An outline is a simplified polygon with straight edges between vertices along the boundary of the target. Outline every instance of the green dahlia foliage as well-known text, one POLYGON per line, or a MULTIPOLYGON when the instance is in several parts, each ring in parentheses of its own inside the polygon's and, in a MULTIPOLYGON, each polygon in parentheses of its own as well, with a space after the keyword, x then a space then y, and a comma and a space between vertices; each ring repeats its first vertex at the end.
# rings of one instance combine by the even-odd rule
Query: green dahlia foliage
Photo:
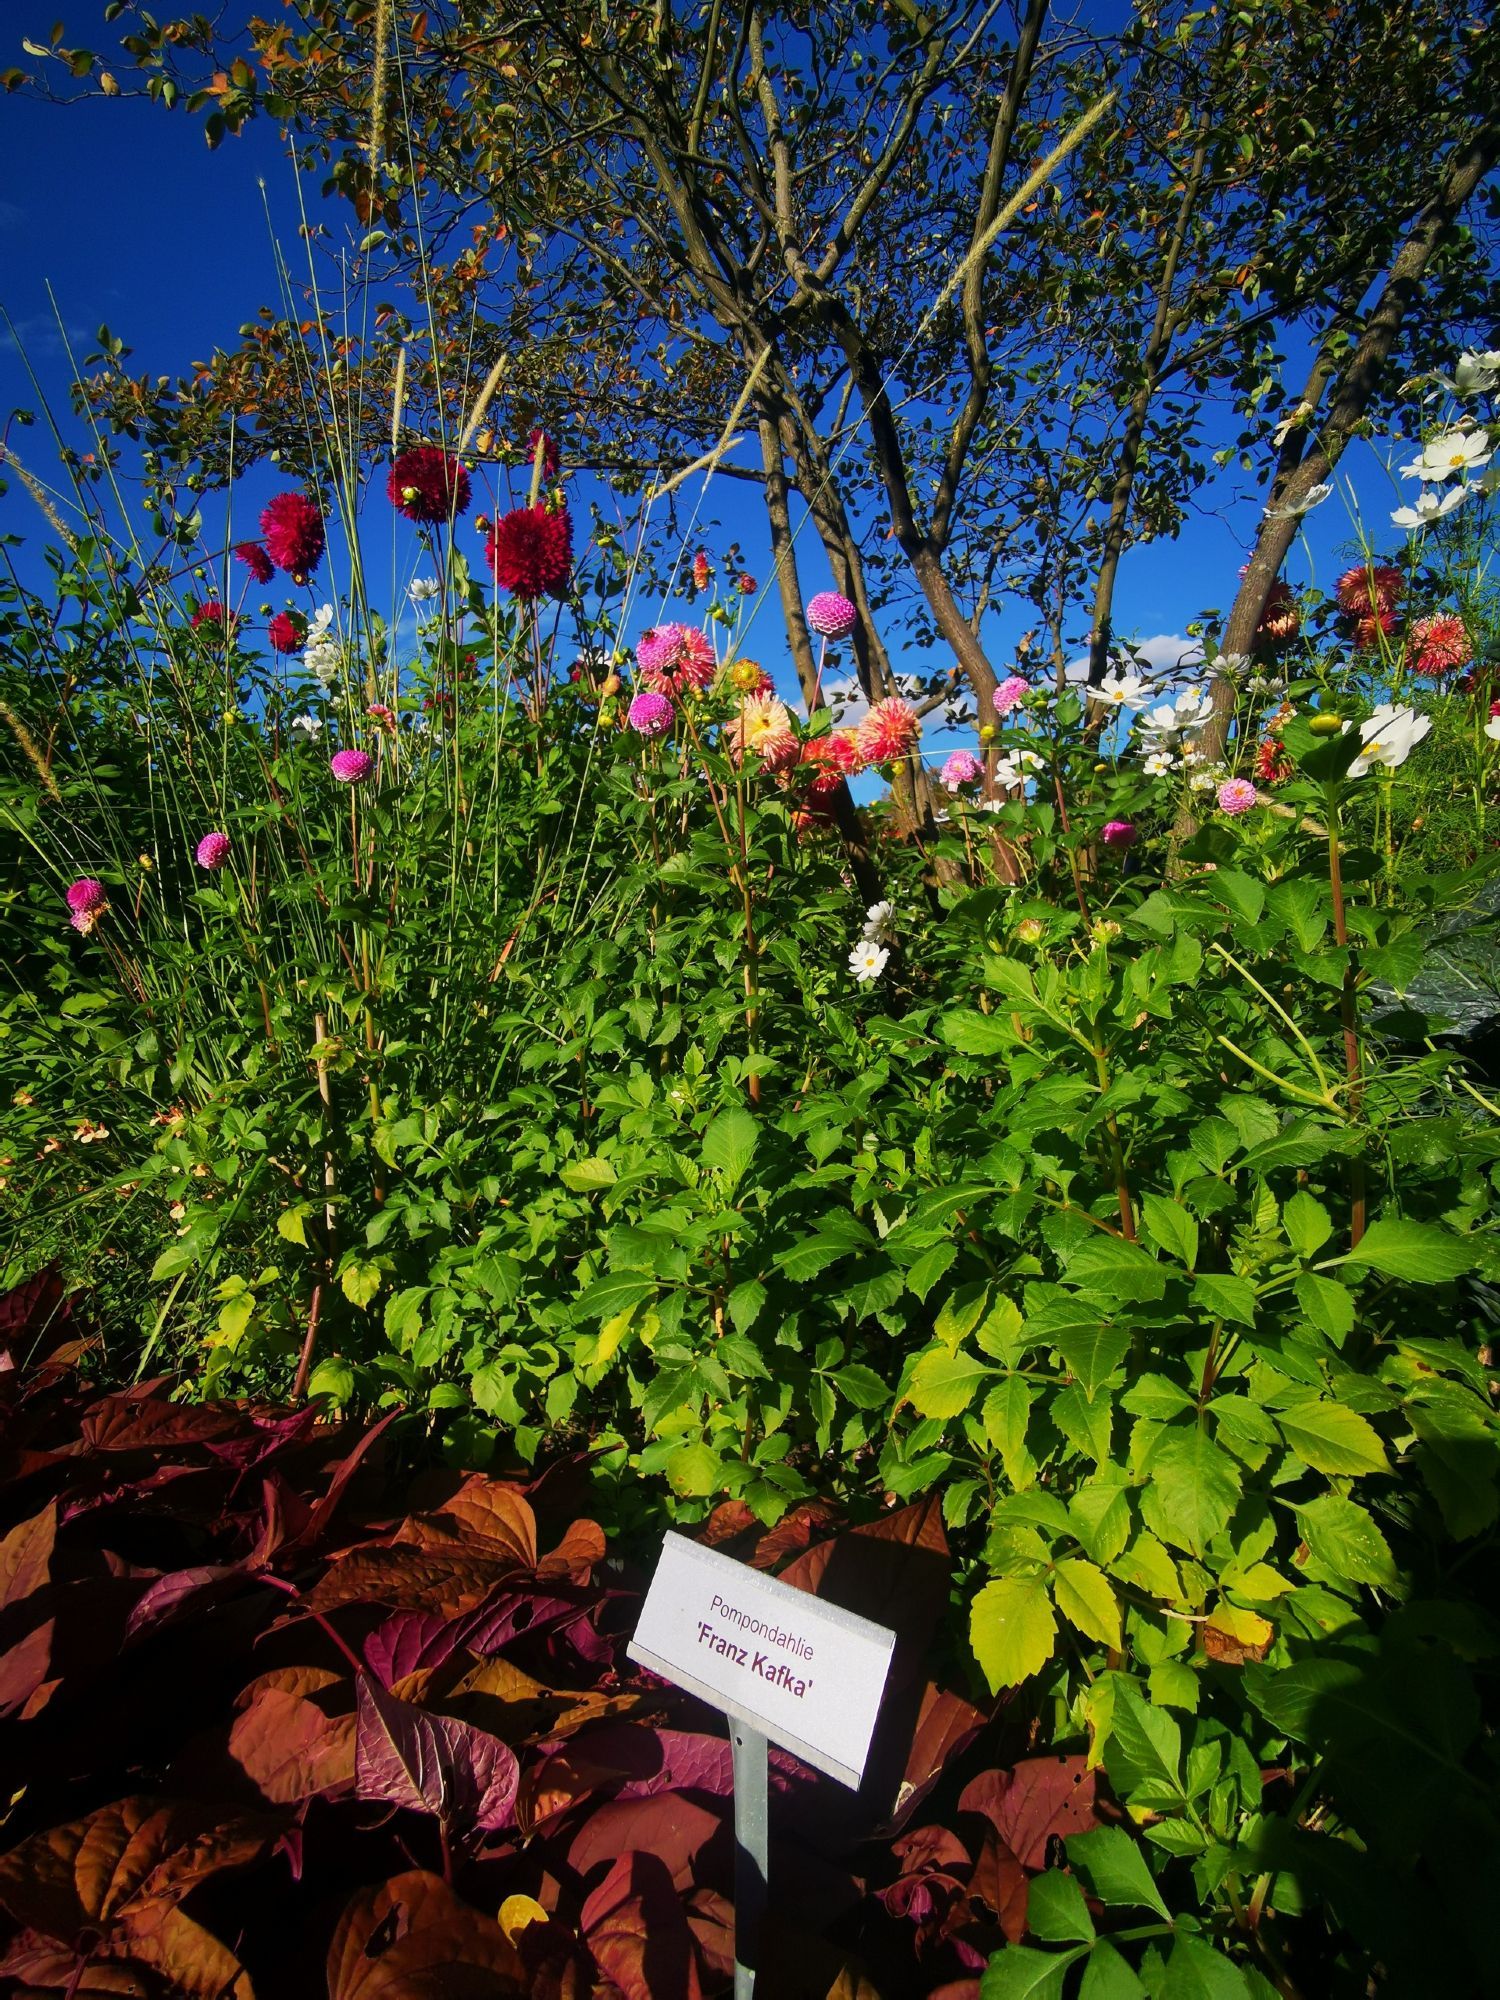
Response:
POLYGON ((1486 1329, 1496 1301, 1500 1106, 1405 994, 1438 927, 1480 904, 1494 868, 1482 836, 1494 745, 1464 722, 1474 861, 1439 874, 1402 861, 1403 789, 1423 760, 1426 720, 1372 666, 1275 648, 1245 677, 1225 768, 1191 790, 1195 697, 1099 731, 1077 700, 1007 683, 999 741, 958 771, 947 822, 907 835, 878 807, 860 832, 836 773, 899 760, 915 721, 898 701, 842 735, 778 711, 721 619, 619 685, 617 578, 601 575, 596 613, 546 613, 517 528, 519 592, 496 601, 433 522, 437 585, 387 623, 355 604, 280 628, 300 650, 261 656, 219 605, 184 623, 154 572, 83 541, 60 568, 57 610, 13 588, 5 603, 4 1211, 12 1277, 53 1257, 103 1299, 117 1373, 186 1368, 204 1393, 310 1391, 340 1405, 420 1409, 454 1459, 504 1467, 588 1448, 604 1512, 627 1532, 739 1502, 765 1523, 807 1499, 869 1510, 938 1490, 959 1563, 947 1668, 1024 1700, 1043 1744, 1088 1749, 1125 1808, 1123 1825, 1080 1836, 983 1982, 986 2000, 1060 1991, 1078 1961, 1088 1994, 1294 1992, 1296 1966, 1473 1969, 1495 1773, 1481 1708, 1492 1675, 1498 1440, 1486 1329), (1207 823, 1172 844, 1185 800, 1207 823), (1402 1913, 1443 1911, 1419 1939, 1402 1913))

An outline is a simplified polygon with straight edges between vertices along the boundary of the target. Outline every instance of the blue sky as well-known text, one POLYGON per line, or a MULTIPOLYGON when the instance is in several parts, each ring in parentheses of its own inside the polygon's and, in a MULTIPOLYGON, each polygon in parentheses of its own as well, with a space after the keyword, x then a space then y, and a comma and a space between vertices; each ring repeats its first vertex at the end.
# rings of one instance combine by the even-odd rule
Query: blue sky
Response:
MULTIPOLYGON (((233 345, 238 327, 278 296, 271 230, 292 256, 299 216, 295 176, 272 126, 257 123, 213 153, 204 144, 201 121, 123 97, 58 107, 13 95, 0 121, 0 301, 19 332, 26 359, 0 328, 0 411, 51 403, 70 441, 88 443, 68 411, 69 347, 80 362, 102 321, 128 343, 134 372, 175 374, 219 345, 233 345)), ((1259 515, 1260 497, 1232 471, 1213 482, 1175 541, 1135 548, 1123 563, 1115 608, 1118 635, 1145 643, 1163 664, 1189 623, 1207 606, 1226 607, 1259 515)), ((1307 519, 1307 545, 1296 548, 1287 568, 1292 581, 1328 583, 1353 546, 1349 506, 1342 492, 1307 519)), ((721 480, 704 503, 762 578, 768 567, 754 490, 721 480)), ((1380 545, 1392 545, 1386 517, 1396 495, 1372 448, 1359 445, 1342 468, 1380 545)), ((0 32, 0 66, 22 61, 20 35, 45 40, 61 0, 9 0, 0 32)), ((760 612, 750 647, 792 685, 773 595, 760 612)), ((0 528, 27 536, 30 555, 39 539, 33 504, 15 483, 0 507, 0 528)), ((10 435, 34 471, 48 479, 56 462, 44 422, 10 435)), ((258 471, 236 513, 240 533, 248 533, 265 493, 286 482, 268 468, 258 471)), ((109 30, 96 26, 100 0, 70 10, 68 40, 89 42, 102 49, 109 30)), ((799 537, 804 586, 809 593, 829 582, 811 532, 799 537)), ((998 664, 1024 621, 1016 615, 991 636, 998 664)), ((350 210, 338 203, 318 213, 342 236, 351 232, 350 210)), ((627 635, 673 608, 641 604, 627 635)))

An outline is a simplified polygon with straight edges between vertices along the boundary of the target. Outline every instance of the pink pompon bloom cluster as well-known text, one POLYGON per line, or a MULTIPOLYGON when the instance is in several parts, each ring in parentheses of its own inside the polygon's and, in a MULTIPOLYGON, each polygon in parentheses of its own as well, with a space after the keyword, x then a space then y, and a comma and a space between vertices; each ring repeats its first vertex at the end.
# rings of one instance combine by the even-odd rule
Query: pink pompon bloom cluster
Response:
POLYGON ((751 596, 755 594, 757 587, 756 577, 748 573, 740 573, 736 580, 736 588, 741 596, 751 596))
POLYGON ((387 705, 379 703, 369 704, 367 711, 368 717, 381 732, 393 736, 397 729, 397 717, 395 711, 387 705))
POLYGON ((301 582, 317 567, 325 549, 325 532, 323 518, 318 507, 302 493, 290 491, 272 497, 260 515, 260 525, 267 553, 276 567, 301 582))
POLYGON ((993 696, 993 705, 997 715, 1004 716, 1011 712, 1025 697, 1030 691, 1029 683, 1022 676, 1013 675, 1006 678, 996 689, 993 696))
POLYGON ((221 831, 211 831, 203 836, 198 843, 195 852, 196 865, 208 871, 217 871, 227 863, 231 850, 231 843, 228 836, 221 831))
POLYGON ((530 466, 535 467, 538 451, 540 450, 543 481, 549 485, 557 479, 560 468, 560 458, 556 441, 546 429, 539 425, 534 425, 529 433, 527 443, 527 459, 530 466))
POLYGON ((330 772, 338 782, 354 787, 364 784, 370 776, 374 767, 373 759, 368 753, 355 749, 345 749, 334 754, 330 761, 330 772))
POLYGON ((749 754, 757 754, 768 771, 782 771, 796 761, 798 748, 789 712, 773 695, 756 692, 743 702, 727 733, 729 751, 736 764, 749 754))
POLYGON ((109 907, 105 885, 96 878, 78 878, 67 888, 66 897, 72 926, 83 935, 88 935, 109 907))
POLYGON ((945 761, 940 774, 940 782, 950 793, 957 793, 962 787, 978 782, 983 774, 983 765, 975 754, 965 749, 959 749, 952 752, 945 761))
POLYGON ((822 637, 836 640, 846 637, 853 631, 858 620, 856 606, 838 591, 824 591, 813 595, 806 608, 807 625, 822 637))
POLYGON ((561 599, 566 593, 572 571, 572 522, 567 507, 549 508, 544 502, 533 507, 515 508, 495 521, 485 548, 496 583, 526 603, 546 595, 561 599))
POLYGON ((1275 581, 1268 592, 1254 637, 1257 642, 1283 643, 1296 637, 1300 630, 1300 608, 1290 587, 1283 580, 1275 581))
POLYGON ((1126 849, 1133 845, 1138 838, 1138 829, 1133 821, 1126 819, 1115 819, 1104 824, 1101 833, 1101 840, 1106 847, 1126 849))
POLYGON ((387 481, 388 499, 405 518, 420 525, 434 526, 464 514, 469 507, 472 489, 469 473, 462 463, 437 446, 422 445, 403 452, 392 462, 387 481))
POLYGON ((222 603, 217 599, 210 599, 196 606, 191 614, 190 621, 192 629, 205 631, 210 636, 224 637, 233 635, 240 621, 236 614, 226 612, 222 603))
POLYGON ((246 541, 233 546, 234 557, 247 568, 256 582, 264 586, 271 582, 275 573, 275 566, 265 548, 253 541, 246 541))
POLYGON ((700 549, 694 556, 692 567, 692 580, 695 591, 702 592, 708 588, 712 579, 711 561, 707 552, 700 549))
POLYGON ((702 690, 709 686, 717 669, 712 644, 701 631, 683 624, 667 623, 647 630, 637 644, 636 654, 641 680, 646 687, 677 696, 689 689, 702 690))
POLYGON ((1411 630, 1413 670, 1425 676, 1438 677, 1464 669, 1472 663, 1473 643, 1462 618, 1455 613, 1439 613, 1416 621, 1411 630))
POLYGON ((291 613, 283 611, 271 618, 267 626, 267 637, 274 651, 279 654, 290 654, 300 650, 305 634, 305 626, 291 613))
POLYGON ((871 764, 883 764, 897 760, 910 751, 920 735, 920 720, 911 705, 899 697, 891 697, 873 704, 857 728, 857 742, 864 759, 871 764))
POLYGON ((1360 619, 1394 612, 1404 592, 1404 580, 1400 572, 1390 565, 1359 564, 1350 567, 1335 580, 1334 593, 1341 610, 1350 617, 1360 619))
POLYGON ((676 712, 672 701, 658 689, 648 688, 634 696, 627 712, 627 724, 634 732, 646 738, 655 738, 666 734, 673 727, 676 712))
POLYGON ((1217 800, 1221 810, 1229 816, 1238 816, 1252 809, 1258 802, 1258 795, 1255 785, 1247 780, 1239 778, 1229 778, 1217 787, 1217 800))

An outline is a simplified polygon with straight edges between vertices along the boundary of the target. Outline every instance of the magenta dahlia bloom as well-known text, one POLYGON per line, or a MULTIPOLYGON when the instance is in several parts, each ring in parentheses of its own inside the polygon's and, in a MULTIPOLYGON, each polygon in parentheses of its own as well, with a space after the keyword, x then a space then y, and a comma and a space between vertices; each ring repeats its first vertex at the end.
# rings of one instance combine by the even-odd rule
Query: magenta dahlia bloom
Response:
POLYGON ((471 500, 471 481, 466 467, 437 446, 417 446, 399 455, 390 468, 387 483, 388 498, 403 516, 420 525, 435 525, 466 513, 471 500))
POLYGON ((316 569, 326 546, 323 518, 317 506, 302 493, 288 492, 273 497, 259 517, 267 553, 275 566, 301 582, 316 569))
POLYGON ((257 542, 247 541, 234 546, 233 554, 250 572, 257 583, 264 585, 271 582, 275 573, 275 567, 266 550, 257 542))
POLYGON ((1012 675, 999 684, 993 696, 993 704, 997 714, 1004 716, 1016 707, 1029 691, 1029 684, 1022 676, 1012 675))
POLYGON ((231 843, 229 837, 221 831, 211 831, 203 836, 196 848, 196 862, 202 869, 209 871, 218 871, 227 863, 231 852, 231 843))
POLYGON ((512 510, 495 521, 485 549, 497 584, 526 603, 547 595, 560 598, 566 593, 572 570, 572 521, 567 507, 551 509, 544 503, 512 510))
POLYGON ((1102 829, 1101 840, 1105 846, 1125 849, 1133 845, 1138 837, 1138 829, 1133 821, 1116 819, 1106 823, 1102 829))
POLYGON ((858 617, 856 607, 850 600, 837 591, 824 591, 814 595, 806 607, 806 619, 809 627, 823 637, 836 640, 845 637, 854 630, 858 617))
POLYGON ((1248 811, 1258 803, 1258 794, 1254 784, 1245 779, 1231 778, 1220 784, 1217 790, 1217 800, 1222 811, 1231 816, 1237 816, 1248 811))
POLYGON ((284 611, 275 615, 267 624, 267 637, 274 651, 282 655, 294 653, 302 647, 306 627, 290 613, 284 611))
POLYGON ((978 757, 966 749, 958 749, 951 753, 944 763, 940 775, 940 783, 953 794, 960 790, 963 786, 977 782, 982 777, 983 767, 978 757))
POLYGON ((652 738, 664 735, 671 729, 675 720, 675 708, 666 695, 654 689, 646 689, 633 698, 627 714, 627 721, 630 728, 644 737, 652 738))
POLYGON ((701 631, 682 624, 668 623, 647 630, 638 642, 636 653, 641 679, 646 686, 671 695, 679 695, 689 689, 702 690, 709 686, 717 669, 712 645, 701 631))
POLYGON ((337 781, 353 787, 361 785, 367 781, 374 768, 373 760, 369 754, 356 749, 345 749, 334 754, 330 761, 330 772, 337 781))

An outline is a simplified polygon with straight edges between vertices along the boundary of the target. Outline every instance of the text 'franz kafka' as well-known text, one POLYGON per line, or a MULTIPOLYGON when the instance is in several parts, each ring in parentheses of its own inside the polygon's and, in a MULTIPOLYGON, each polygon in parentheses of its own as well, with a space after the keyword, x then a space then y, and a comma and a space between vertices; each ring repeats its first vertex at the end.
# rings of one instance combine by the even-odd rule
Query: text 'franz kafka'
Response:
POLYGON ((742 1610, 714 1594, 709 1611, 734 1630, 736 1637, 707 1620, 700 1621, 696 1630, 699 1644, 796 1696, 804 1697, 813 1684, 811 1677, 795 1670, 786 1659, 776 1658, 773 1653, 739 1641, 741 1633, 747 1642, 761 1640, 766 1648, 776 1648, 793 1656, 799 1667, 813 1661, 814 1647, 801 1637, 742 1610))

